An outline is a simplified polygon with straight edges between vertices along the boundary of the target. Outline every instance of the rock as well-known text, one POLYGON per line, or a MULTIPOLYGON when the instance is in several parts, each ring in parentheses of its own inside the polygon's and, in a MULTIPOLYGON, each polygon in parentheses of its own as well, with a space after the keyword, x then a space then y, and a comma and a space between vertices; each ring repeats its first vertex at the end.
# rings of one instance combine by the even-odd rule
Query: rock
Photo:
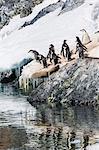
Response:
POLYGON ((2 70, 0 73, 0 82, 3 83, 10 83, 17 79, 17 81, 22 71, 23 67, 32 61, 32 58, 25 58, 17 64, 14 64, 10 69, 6 70, 2 70))
POLYGON ((99 15, 99 3, 98 0, 94 7, 92 13, 91 17, 92 17, 93 20, 97 20, 99 15))
POLYGON ((12 16, 20 14, 21 19, 23 17, 25 17, 32 13, 32 8, 41 3, 42 2, 44 1, 42 0, 0 0, 0 29, 2 29, 2 27, 9 24, 10 19, 12 16), (5 13, 8 15, 3 14, 5 13))
POLYGON ((53 96, 54 103, 56 103, 61 102, 62 104, 67 103, 75 105, 96 105, 98 102, 99 92, 99 60, 94 59, 90 59, 86 58, 87 59, 81 60, 80 59, 74 62, 74 64, 68 64, 68 65, 61 68, 58 72, 53 75, 50 76, 49 80, 42 84, 35 90, 32 92, 28 98, 28 100, 33 106, 33 103, 39 101, 39 103, 45 102, 49 100, 50 99, 48 98, 53 96))
POLYGON ((78 7, 84 3, 84 0, 66 0, 61 10, 60 14, 66 12, 71 11, 73 9, 78 7))
POLYGON ((20 18, 26 17, 27 16, 32 13, 32 11, 31 7, 23 7, 20 13, 20 18))
POLYGON ((41 10, 31 21, 27 22, 24 23, 26 24, 23 24, 21 28, 24 27, 25 27, 34 23, 39 19, 44 16, 48 14, 49 13, 54 11, 60 7, 62 7, 64 3, 64 2, 60 0, 60 1, 57 2, 49 5, 41 10))
POLYGON ((15 73, 15 70, 12 70, 12 72, 8 74, 8 75, 1 78, 0 82, 3 83, 9 83, 14 81, 17 77, 15 73))

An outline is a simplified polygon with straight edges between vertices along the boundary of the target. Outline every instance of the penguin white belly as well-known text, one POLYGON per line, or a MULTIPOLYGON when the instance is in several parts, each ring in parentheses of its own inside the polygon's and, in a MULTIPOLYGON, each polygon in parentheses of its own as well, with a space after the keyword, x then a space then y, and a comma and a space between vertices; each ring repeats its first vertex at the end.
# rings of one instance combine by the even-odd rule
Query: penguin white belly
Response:
POLYGON ((87 44, 91 42, 89 35, 86 33, 82 36, 82 42, 83 44, 87 44))

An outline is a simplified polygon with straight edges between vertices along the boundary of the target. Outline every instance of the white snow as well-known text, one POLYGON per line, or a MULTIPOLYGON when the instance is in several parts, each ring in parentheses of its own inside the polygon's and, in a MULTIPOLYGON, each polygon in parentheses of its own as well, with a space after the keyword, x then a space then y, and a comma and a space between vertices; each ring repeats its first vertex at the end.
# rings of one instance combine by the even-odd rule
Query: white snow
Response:
POLYGON ((94 48, 90 51, 89 57, 96 57, 97 58, 98 57, 99 59, 99 46, 98 46, 94 48))
POLYGON ((86 150, 99 150, 99 143, 93 145, 91 145, 86 148, 86 150))
POLYGON ((1 39, 2 39, 9 35, 14 31, 19 29, 25 22, 29 21, 35 17, 38 13, 40 11, 45 7, 46 7, 50 4, 57 2, 57 0, 52 0, 54 1, 50 0, 45 0, 44 2, 36 6, 33 10, 32 14, 31 14, 27 17, 22 18, 21 19, 19 15, 14 17, 15 18, 11 19, 9 25, 3 27, 3 28, 0 33, 0 35, 1 39))
POLYGON ((31 62, 27 65, 23 67, 22 77, 24 77, 31 78, 31 77, 33 74, 34 73, 40 70, 41 69, 43 69, 43 65, 40 65, 42 64, 35 62, 37 61, 33 61, 31 62), (35 66, 36 66, 36 67, 35 68, 35 66))
POLYGON ((46 56, 48 52, 48 50, 49 44, 53 43, 55 46, 57 53, 59 53, 61 48, 62 43, 64 39, 67 39, 69 44, 72 45, 70 46, 75 45, 75 36, 77 35, 81 37, 80 29, 85 28, 91 36, 95 30, 94 26, 94 22, 91 19, 91 13, 93 9, 93 5, 89 5, 91 2, 91 4, 95 4, 95 0, 86 0, 84 4, 81 6, 73 10, 58 16, 60 9, 57 9, 56 11, 45 16, 40 19, 35 23, 20 30, 17 29, 26 21, 28 21, 35 16, 40 10, 46 6, 47 6, 52 3, 57 2, 57 0, 45 0, 43 3, 35 7, 33 13, 27 17, 21 19, 19 16, 14 17, 11 21, 9 25, 3 28, 0 32, 0 38, 1 36, 0 45, 0 69, 3 69, 11 67, 12 65, 17 63, 24 58, 30 56, 27 52, 31 49, 35 49, 40 53, 41 53, 46 56))

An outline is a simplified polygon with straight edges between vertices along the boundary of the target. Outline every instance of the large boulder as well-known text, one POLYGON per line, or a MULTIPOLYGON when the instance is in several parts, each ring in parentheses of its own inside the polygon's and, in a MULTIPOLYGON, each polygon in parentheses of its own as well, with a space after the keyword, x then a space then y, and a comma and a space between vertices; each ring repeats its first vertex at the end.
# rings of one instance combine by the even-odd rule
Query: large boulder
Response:
POLYGON ((33 106, 33 103, 37 102, 41 103, 45 101, 46 102, 48 102, 50 98, 50 100, 56 103, 58 102, 63 103, 67 103, 71 105, 78 104, 76 105, 83 104, 87 105, 91 104, 93 105, 98 103, 99 97, 99 60, 97 59, 93 59, 90 58, 82 60, 80 59, 71 64, 71 63, 66 66, 62 67, 58 72, 51 76, 50 76, 49 80, 42 84, 35 90, 34 90, 30 96, 29 96, 28 100, 33 106))

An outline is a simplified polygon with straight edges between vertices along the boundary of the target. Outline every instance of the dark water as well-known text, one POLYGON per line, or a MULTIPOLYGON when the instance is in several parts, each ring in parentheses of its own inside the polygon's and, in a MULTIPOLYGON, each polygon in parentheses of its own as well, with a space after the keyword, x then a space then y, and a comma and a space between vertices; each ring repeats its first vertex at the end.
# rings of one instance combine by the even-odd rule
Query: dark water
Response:
POLYGON ((92 107, 69 107, 65 106, 64 108, 60 106, 61 107, 50 107, 44 104, 40 105, 35 108, 28 103, 26 97, 25 97, 21 95, 20 94, 18 90, 11 86, 4 86, 0 85, 0 150, 99 150, 99 110, 92 107))

